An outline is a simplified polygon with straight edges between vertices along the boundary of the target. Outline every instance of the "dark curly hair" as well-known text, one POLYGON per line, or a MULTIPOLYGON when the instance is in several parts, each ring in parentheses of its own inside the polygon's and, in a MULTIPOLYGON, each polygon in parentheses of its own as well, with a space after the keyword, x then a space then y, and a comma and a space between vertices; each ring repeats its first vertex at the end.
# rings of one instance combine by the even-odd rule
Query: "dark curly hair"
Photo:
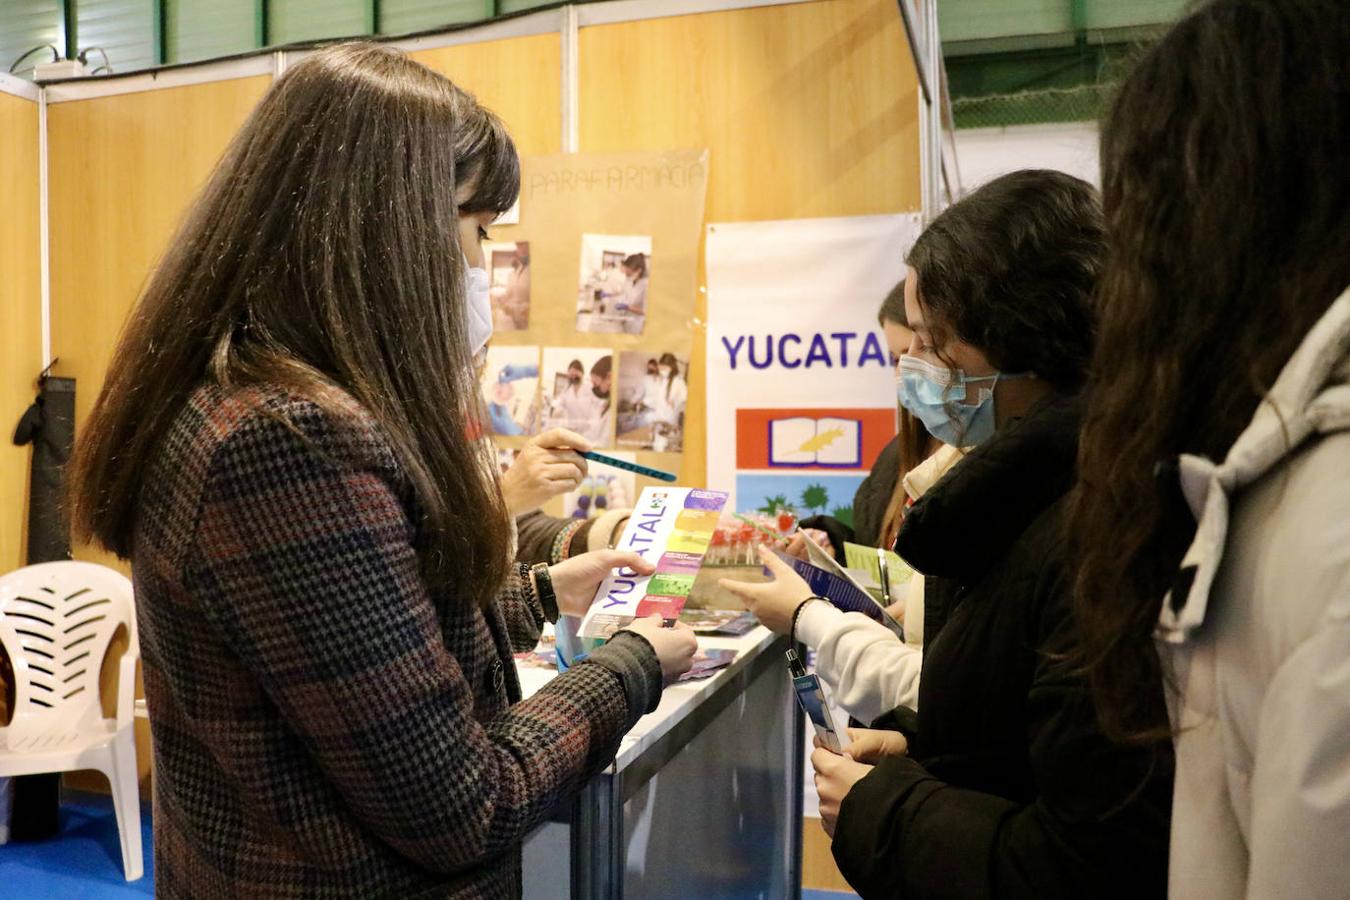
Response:
POLYGON ((996 368, 1007 373, 1032 372, 1062 393, 1072 393, 1082 386, 1091 352, 1095 318, 1093 295, 1106 251, 1098 192, 1088 183, 1064 173, 1047 170, 1021 170, 993 180, 945 210, 920 236, 906 259, 917 275, 919 301, 931 316, 930 325, 940 337, 955 337, 982 351, 996 368))
POLYGON ((1102 134, 1103 192, 1110 253, 1100 292, 1101 326, 1079 456, 1079 480, 1071 499, 1069 532, 1077 545, 1076 607, 1088 674, 1107 733, 1122 739, 1167 741, 1170 735, 1153 635, 1164 597, 1194 536, 1195 522, 1179 491, 1173 462, 1181 452, 1222 460, 1301 341, 1350 280, 1350 6, 1343 0, 1217 0, 1188 15, 1142 57, 1123 84, 1102 134))

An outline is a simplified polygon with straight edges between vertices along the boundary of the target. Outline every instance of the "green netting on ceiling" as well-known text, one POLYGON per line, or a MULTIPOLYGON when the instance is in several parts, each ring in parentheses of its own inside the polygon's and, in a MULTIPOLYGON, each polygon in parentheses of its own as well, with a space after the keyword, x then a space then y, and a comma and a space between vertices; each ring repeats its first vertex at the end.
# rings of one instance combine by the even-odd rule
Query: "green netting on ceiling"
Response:
POLYGON ((1093 120, 1099 118, 1110 98, 1113 85, 1104 83, 1083 85, 1067 88, 1056 88, 972 97, 959 97, 952 100, 953 120, 957 128, 1000 127, 1043 123, 1093 120))

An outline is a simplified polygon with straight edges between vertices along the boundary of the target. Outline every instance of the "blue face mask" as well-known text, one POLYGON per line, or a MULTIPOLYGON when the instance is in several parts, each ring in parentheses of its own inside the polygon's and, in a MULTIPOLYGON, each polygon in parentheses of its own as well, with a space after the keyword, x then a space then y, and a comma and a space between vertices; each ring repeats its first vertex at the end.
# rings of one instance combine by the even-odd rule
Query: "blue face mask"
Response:
POLYGON ((933 437, 951 446, 968 447, 978 445, 993 435, 996 429, 994 388, 999 380, 1027 376, 998 373, 986 376, 969 377, 959 370, 953 372, 907 354, 900 357, 897 391, 900 404, 918 418, 933 437), (987 387, 977 385, 989 382, 987 387))

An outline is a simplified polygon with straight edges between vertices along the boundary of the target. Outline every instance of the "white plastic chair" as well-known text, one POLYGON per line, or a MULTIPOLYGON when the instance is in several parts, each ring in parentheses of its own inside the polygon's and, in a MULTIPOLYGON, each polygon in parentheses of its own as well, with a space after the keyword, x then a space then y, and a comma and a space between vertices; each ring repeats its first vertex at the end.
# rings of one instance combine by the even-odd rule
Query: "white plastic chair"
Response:
POLYGON ((9 727, 0 728, 0 777, 96 769, 109 779, 121 842, 125 879, 132 882, 143 875, 143 863, 133 711, 135 669, 139 654, 131 582, 116 571, 90 562, 62 561, 28 566, 0 577, 0 641, 9 657, 15 678, 15 709, 9 727), (102 717, 99 683, 101 664, 117 627, 126 626, 129 644, 120 662, 116 719, 102 717))

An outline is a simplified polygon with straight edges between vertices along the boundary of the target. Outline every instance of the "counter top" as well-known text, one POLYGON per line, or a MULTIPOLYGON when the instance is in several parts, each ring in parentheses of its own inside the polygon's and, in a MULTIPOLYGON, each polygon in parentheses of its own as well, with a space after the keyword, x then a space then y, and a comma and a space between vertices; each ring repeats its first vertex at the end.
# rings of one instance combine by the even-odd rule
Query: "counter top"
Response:
MULTIPOLYGON (((738 651, 734 661, 708 678, 672 685, 665 689, 657 709, 641 718, 623 739, 610 772, 615 773, 628 768, 648 750, 686 719, 706 700, 721 690, 741 681, 746 670, 781 638, 762 626, 739 637, 698 636, 700 649, 733 649, 738 651)), ((520 665, 518 661, 517 666, 523 696, 529 697, 558 675, 555 671, 520 665)), ((783 678, 788 678, 785 662, 783 663, 783 678)))

